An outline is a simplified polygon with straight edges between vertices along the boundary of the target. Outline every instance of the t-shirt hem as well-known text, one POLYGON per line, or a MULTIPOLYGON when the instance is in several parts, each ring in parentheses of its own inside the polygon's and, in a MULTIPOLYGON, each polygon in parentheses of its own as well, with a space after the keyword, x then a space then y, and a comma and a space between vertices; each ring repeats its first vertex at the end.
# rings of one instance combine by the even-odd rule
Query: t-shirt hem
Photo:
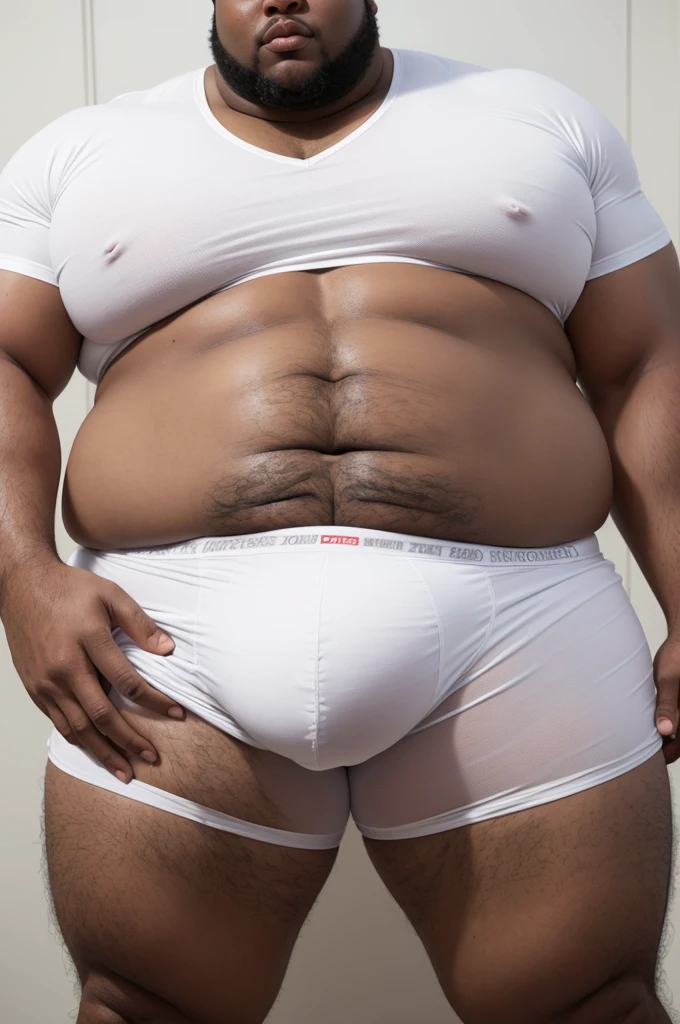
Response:
POLYGON ((27 276, 57 286, 58 284, 54 271, 50 268, 35 262, 22 258, 14 257, 10 255, 0 254, 0 270, 7 270, 27 276))

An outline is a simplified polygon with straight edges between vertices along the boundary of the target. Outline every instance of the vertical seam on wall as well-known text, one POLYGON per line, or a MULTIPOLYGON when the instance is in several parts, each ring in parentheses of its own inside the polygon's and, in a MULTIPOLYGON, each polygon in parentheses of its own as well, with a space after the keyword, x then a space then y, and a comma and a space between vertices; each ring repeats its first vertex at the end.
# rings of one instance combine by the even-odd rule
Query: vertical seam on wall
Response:
POLYGON ((81 0, 82 27, 83 39, 83 58, 84 88, 86 104, 91 105, 97 103, 96 92, 96 62, 94 28, 94 11, 93 6, 94 0, 81 0))

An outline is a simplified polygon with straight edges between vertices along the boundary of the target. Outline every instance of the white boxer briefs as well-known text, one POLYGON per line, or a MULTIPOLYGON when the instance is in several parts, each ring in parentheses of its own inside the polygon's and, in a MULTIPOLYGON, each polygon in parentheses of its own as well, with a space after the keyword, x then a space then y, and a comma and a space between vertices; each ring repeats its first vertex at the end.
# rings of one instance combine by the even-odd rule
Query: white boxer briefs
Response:
MULTIPOLYGON (((109 552, 78 548, 68 562, 118 583, 177 643, 168 658, 146 653, 118 628, 113 636, 137 671, 153 686, 227 734, 265 752, 262 781, 291 825, 286 831, 235 818, 136 780, 123 785, 86 750, 70 744, 54 729, 48 744, 49 758, 64 771, 92 784, 211 826, 279 845, 303 848, 332 848, 340 843, 350 811, 363 835, 377 839, 404 839, 441 832, 569 796, 627 772, 654 755, 663 745, 656 727, 652 656, 640 623, 612 562, 603 558, 595 535, 559 547, 522 549, 453 542, 353 527, 308 527, 233 537, 203 538, 162 548, 109 552)), ((111 689, 110 697, 119 707, 131 703, 111 689)))

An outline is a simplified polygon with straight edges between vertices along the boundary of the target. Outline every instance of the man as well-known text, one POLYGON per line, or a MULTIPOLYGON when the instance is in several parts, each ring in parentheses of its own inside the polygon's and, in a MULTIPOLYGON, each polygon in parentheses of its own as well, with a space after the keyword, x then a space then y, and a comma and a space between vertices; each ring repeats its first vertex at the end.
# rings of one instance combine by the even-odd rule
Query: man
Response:
POLYGON ((417 929, 451 1005, 467 1024, 668 1022, 654 985, 671 873, 671 813, 666 765, 678 757, 679 620, 680 274, 668 233, 643 195, 626 143, 598 111, 559 83, 532 72, 487 70, 421 53, 380 47, 375 0, 217 0, 211 43, 215 64, 108 104, 71 111, 39 132, 9 162, 0 179, 3 518, 0 608, 16 667, 31 698, 53 722, 46 778, 46 838, 51 887, 59 923, 83 986, 78 1022, 252 1023, 264 1021, 277 995, 300 928, 328 876, 351 810, 377 871, 417 929), (593 536, 611 511, 668 617, 669 637, 654 662, 621 580, 593 536), (56 556, 52 521, 61 465, 52 405, 77 365, 99 389, 72 449, 64 489, 63 519, 78 547, 66 566, 56 556))

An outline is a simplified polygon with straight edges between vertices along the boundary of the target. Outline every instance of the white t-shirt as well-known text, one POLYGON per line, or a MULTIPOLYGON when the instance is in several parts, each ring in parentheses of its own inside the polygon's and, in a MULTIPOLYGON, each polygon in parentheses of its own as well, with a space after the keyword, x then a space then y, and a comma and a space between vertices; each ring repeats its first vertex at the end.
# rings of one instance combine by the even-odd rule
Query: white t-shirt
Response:
POLYGON ((564 324, 588 281, 634 263, 669 244, 670 234, 643 194, 630 149, 611 123, 585 99, 551 78, 529 70, 490 70, 421 52, 394 49, 395 71, 391 88, 381 107, 351 135, 307 160, 273 154, 239 139, 218 122, 207 103, 202 67, 149 89, 125 94, 105 104, 77 108, 48 124, 18 149, 0 176, 0 267, 58 285, 69 316, 84 338, 78 365, 85 378, 97 382, 112 359, 152 325, 203 298, 257 277, 298 270, 381 262, 408 262, 501 281, 537 299, 564 324))

